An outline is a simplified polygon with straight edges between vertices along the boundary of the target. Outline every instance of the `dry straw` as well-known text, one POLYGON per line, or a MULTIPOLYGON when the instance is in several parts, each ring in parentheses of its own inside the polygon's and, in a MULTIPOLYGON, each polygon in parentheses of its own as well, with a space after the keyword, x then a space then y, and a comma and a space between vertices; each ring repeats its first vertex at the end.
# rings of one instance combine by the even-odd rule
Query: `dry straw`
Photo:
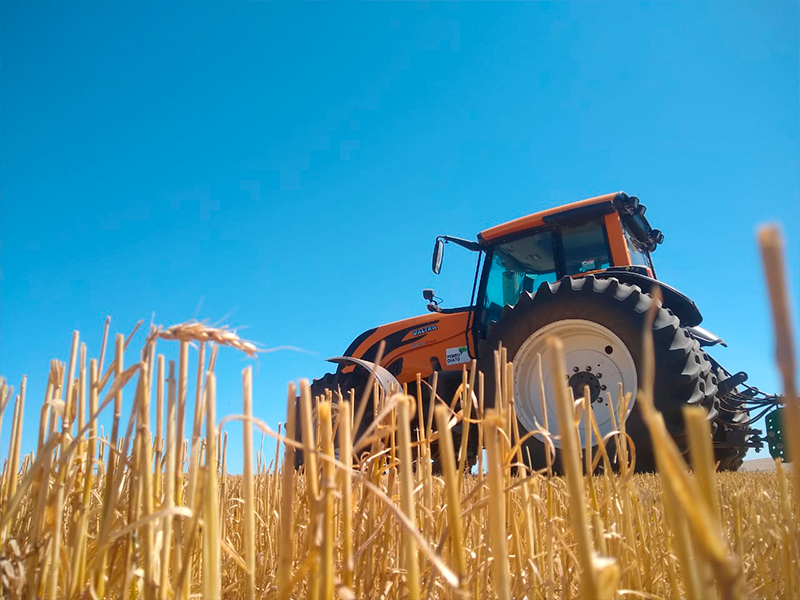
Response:
MULTIPOLYGON (((676 448, 652 404, 652 379, 645 376, 636 398, 655 444, 659 474, 632 475, 635 453, 624 428, 632 389, 607 395, 618 430, 613 435, 619 452, 607 453, 588 402, 574 402, 567 387, 555 389, 565 477, 518 468, 524 456, 514 414, 512 368, 503 351, 497 352, 495 409, 484 411, 483 374, 465 370, 458 394, 429 410, 419 397, 384 394, 375 384, 360 395, 341 389, 313 399, 308 382, 300 381, 299 408, 296 386, 289 384, 285 436, 254 417, 251 368, 242 373, 243 414, 218 420, 214 365, 218 346, 228 346, 252 356, 258 349, 229 330, 193 323, 151 330, 138 357, 124 354, 134 335, 116 336, 110 365, 104 365, 109 324, 106 320, 98 359, 90 359, 76 332, 66 364, 54 360, 47 378, 36 450, 22 456, 22 421, 28 385, 24 379, 17 395, 4 381, 0 387, 0 420, 7 408, 11 425, 0 485, 0 597, 9 599, 174 598, 488 598, 792 598, 800 594, 798 534, 798 470, 791 475, 779 464, 775 473, 715 473, 708 424, 699 412, 686 410, 691 465, 676 448), (234 418, 243 421, 244 474, 228 473, 225 425, 234 418), (179 342, 177 365, 155 351, 158 340, 179 342), (582 413, 585 438, 596 441, 595 451, 581 454, 576 426, 582 413), (466 447, 476 440, 479 450, 478 469, 466 471, 466 447), (195 371, 190 439, 184 439, 192 367, 195 371), (254 443, 254 429, 275 440, 275 457, 254 443), (451 428, 459 422, 471 438, 453 448, 451 428), (367 433, 353 440, 362 420, 375 421, 367 433), (100 428, 97 417, 110 411, 111 430, 100 428), (190 345, 197 346, 197 365, 189 365, 190 345), (430 460, 438 455, 442 475, 433 472, 430 460), (295 470, 296 453, 304 453, 304 466, 295 470), (602 464, 602 475, 585 475, 602 464)), ((783 373, 788 415, 785 430, 793 457, 800 451, 793 355, 779 237, 771 229, 760 233, 776 324, 778 365, 783 373)), ((557 381, 563 379, 563 357, 558 340, 548 342, 557 381)), ((539 434, 551 440, 546 419, 539 434)))

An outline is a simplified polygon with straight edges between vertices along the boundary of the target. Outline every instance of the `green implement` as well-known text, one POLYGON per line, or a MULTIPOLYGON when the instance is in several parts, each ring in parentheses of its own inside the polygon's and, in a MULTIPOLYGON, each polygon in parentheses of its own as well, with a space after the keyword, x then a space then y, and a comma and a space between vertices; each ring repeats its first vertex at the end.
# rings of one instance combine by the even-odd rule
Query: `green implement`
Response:
POLYGON ((771 456, 775 459, 779 458, 784 462, 790 461, 783 439, 783 416, 784 408, 780 407, 775 410, 766 416, 765 420, 767 429, 766 440, 768 444, 771 456))

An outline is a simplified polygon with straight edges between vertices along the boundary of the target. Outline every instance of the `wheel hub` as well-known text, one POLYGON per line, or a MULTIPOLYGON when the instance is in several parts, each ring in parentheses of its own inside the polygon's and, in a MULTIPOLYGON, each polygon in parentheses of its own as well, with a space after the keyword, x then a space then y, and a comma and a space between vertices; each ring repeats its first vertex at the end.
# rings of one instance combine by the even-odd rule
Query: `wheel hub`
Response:
POLYGON ((580 371, 575 373, 570 377, 568 382, 573 391, 573 395, 576 400, 584 397, 584 389, 588 386, 590 393, 590 399, 592 403, 598 401, 602 390, 600 381, 594 373, 586 371, 580 371))
MULTIPOLYGON (((554 436, 560 436, 556 411, 556 385, 562 385, 566 381, 572 390, 576 400, 581 400, 588 385, 593 414, 601 437, 614 431, 621 418, 626 419, 633 407, 638 383, 636 365, 630 352, 620 338, 608 328, 596 322, 584 319, 566 319, 553 322, 532 333, 521 345, 514 356, 514 382, 515 408, 520 424, 537 439, 545 440, 542 430, 546 429, 554 436), (559 376, 555 376, 553 358, 548 350, 547 339, 551 335, 559 337, 562 341, 567 372, 559 376), (631 393, 625 416, 618 414, 618 388, 631 393)), ((580 443, 584 446, 585 428, 585 412, 581 412, 578 432, 580 443)), ((560 437, 551 437, 551 441, 557 448, 561 446, 560 437)))

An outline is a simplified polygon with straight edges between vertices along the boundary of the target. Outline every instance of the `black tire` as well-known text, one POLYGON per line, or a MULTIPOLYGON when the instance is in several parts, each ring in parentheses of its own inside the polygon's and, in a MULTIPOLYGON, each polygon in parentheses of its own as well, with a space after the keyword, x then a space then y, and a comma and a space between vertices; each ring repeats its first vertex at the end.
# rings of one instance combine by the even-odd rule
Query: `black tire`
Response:
MULTIPOLYGON (((347 398, 350 388, 355 390, 356 403, 360 402, 366 380, 365 376, 360 376, 357 370, 348 374, 338 370, 334 373, 327 373, 320 378, 312 380, 310 387, 312 402, 312 412, 314 398, 325 395, 327 389, 334 393, 334 401, 338 400, 336 393, 340 391, 347 398)), ((354 433, 354 441, 363 432, 370 423, 370 418, 373 413, 372 406, 372 398, 370 397, 359 431, 354 433)), ((295 440, 302 443, 303 439, 301 422, 300 401, 298 396, 296 407, 295 432, 295 440)), ((295 454, 295 465, 298 469, 304 462, 304 453, 299 449, 295 454)), ((335 446, 336 453, 338 457, 338 446, 335 446)))
MULTIPOLYGON (((454 425, 450 431, 456 464, 460 463, 460 454, 463 436, 465 431, 469 428, 469 436, 467 442, 465 464, 465 471, 471 471, 477 461, 478 447, 478 438, 477 427, 458 422, 454 425)), ((437 441, 430 442, 432 469, 433 474, 438 475, 443 472, 441 462, 442 458, 439 449, 439 445, 437 441)), ((463 412, 463 408, 460 404, 455 407, 455 413, 463 412)), ((435 421, 432 428, 435 434, 438 430, 435 421)), ((427 412, 430 407, 424 407, 427 412)), ((476 417, 472 412, 472 418, 476 417)))
MULTIPOLYGON (((462 373, 457 371, 438 371, 437 395, 440 403, 451 404, 462 380, 462 373)), ((423 414, 423 421, 426 425, 432 409, 432 393, 433 373, 422 382, 421 391, 421 402, 423 414)), ((477 458, 477 427, 471 426, 466 452, 465 469, 469 470, 475 465, 477 458)), ((459 420, 450 430, 456 460, 458 463, 461 444, 465 429, 469 427, 459 420)), ((437 475, 442 473, 441 458, 438 441, 430 441, 430 455, 433 473, 437 475)), ((417 390, 416 381, 408 383, 408 394, 413 397, 417 397, 417 390)), ((411 426, 412 437, 416 439, 417 431, 419 424, 418 417, 414 417, 411 426)), ((463 412, 464 408, 459 400, 453 408, 456 413, 463 412)), ((432 418, 431 424, 434 437, 438 430, 436 420, 432 418)), ((475 416, 473 411, 471 416, 475 416)))
MULTIPOLYGON (((615 333, 623 342, 633 358, 639 381, 642 381, 642 341, 647 313, 654 299, 637 286, 624 284, 613 278, 603 279, 588 276, 579 279, 565 278, 555 284, 543 283, 535 293, 523 293, 514 307, 505 306, 500 321, 491 323, 486 339, 479 345, 479 367, 485 374, 486 406, 494 404, 494 351, 501 345, 506 348, 509 362, 513 360, 520 347, 534 332, 551 323, 566 319, 581 319, 595 322, 615 333)), ((716 411, 717 378, 709 361, 705 359, 699 345, 670 310, 660 307, 657 312, 652 328, 655 356, 654 404, 663 415, 666 426, 681 450, 686 452, 687 444, 682 412, 685 405, 698 405, 704 408, 713 427, 716 411)), ((638 404, 634 404, 625 426, 636 447, 636 471, 655 471, 655 458, 652 443, 640 413, 638 404)), ((524 444, 522 453, 529 467, 539 470, 546 467, 545 445, 532 435, 524 444)), ((561 471, 560 455, 557 451, 553 467, 557 472, 561 471)), ((527 433, 525 427, 518 421, 521 437, 527 433)), ((611 454, 616 450, 613 442, 607 447, 611 454)))
MULTIPOLYGON (((717 429, 714 436, 714 459, 719 462, 718 471, 737 471, 742 465, 748 450, 747 446, 728 446, 732 441, 732 433, 750 426, 750 415, 749 411, 733 399, 730 394, 720 399, 717 421, 717 429)), ((723 380, 731 375, 719 366, 715 370, 719 379, 723 380)), ((748 435, 744 437, 747 440, 752 436, 748 435)))
MULTIPOLYGON (((339 390, 345 397, 351 389, 355 390, 356 403, 360 403, 368 378, 364 372, 358 369, 350 373, 339 371, 327 374, 311 383, 310 388, 312 399, 326 394, 327 389, 334 393, 334 401, 339 390)), ((438 395, 449 403, 461 380, 460 372, 456 378, 441 376, 438 395)), ((468 442, 466 468, 474 466, 477 456, 477 433, 473 427, 468 442)), ((372 422, 373 411, 373 399, 370 395, 358 432, 354 436, 354 440, 366 431, 372 422)), ((457 461, 458 460, 463 432, 463 424, 459 422, 450 431, 457 461)), ((441 474, 442 470, 438 443, 434 441, 430 445, 431 449, 432 469, 434 474, 441 474)), ((422 406, 426 419, 430 409, 430 389, 431 377, 428 377, 428 386, 422 385, 422 406)), ((302 431, 299 427, 300 419, 300 407, 298 398, 296 440, 302 443, 302 431)), ((303 452, 296 452, 296 468, 304 463, 303 452)), ((409 394, 416 398, 416 383, 412 382, 408 388, 409 394)), ((412 422, 412 437, 416 437, 417 417, 412 422)), ((458 403, 455 408, 456 412, 463 409, 458 403)), ((436 424, 434 420, 432 431, 436 432, 436 424)))

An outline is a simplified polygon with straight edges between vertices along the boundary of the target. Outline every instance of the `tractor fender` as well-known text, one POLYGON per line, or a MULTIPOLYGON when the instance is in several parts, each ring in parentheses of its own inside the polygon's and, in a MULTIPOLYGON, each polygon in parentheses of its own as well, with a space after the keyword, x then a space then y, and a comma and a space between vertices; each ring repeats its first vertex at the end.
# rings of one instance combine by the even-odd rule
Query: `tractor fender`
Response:
POLYGON ((375 363, 361 359, 349 356, 339 356, 330 358, 326 361, 342 365, 349 363, 362 367, 368 371, 373 375, 387 395, 392 393, 392 387, 395 393, 402 391, 402 386, 394 376, 385 368, 375 363))
POLYGON ((688 328, 699 326, 703 319, 702 314, 693 300, 673 287, 651 277, 634 271, 621 268, 617 269, 613 268, 592 274, 597 278, 614 278, 623 283, 634 285, 649 293, 656 287, 660 288, 663 306, 671 310, 680 320, 682 325, 688 328))

